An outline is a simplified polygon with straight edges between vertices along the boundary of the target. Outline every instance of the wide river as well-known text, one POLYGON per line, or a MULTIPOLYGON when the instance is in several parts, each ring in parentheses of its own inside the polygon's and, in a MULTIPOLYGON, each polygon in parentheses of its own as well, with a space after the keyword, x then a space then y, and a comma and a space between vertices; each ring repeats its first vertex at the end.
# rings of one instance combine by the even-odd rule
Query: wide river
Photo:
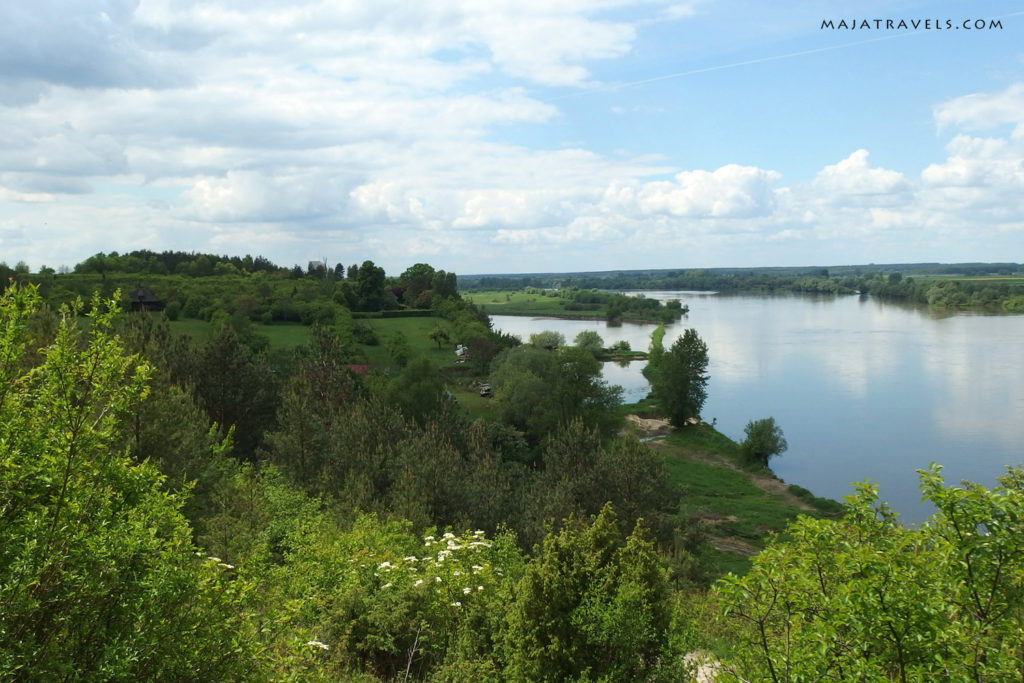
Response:
MULTIPOLYGON (((709 348, 709 387, 702 417, 733 439, 742 440, 744 426, 751 419, 773 416, 784 431, 790 449, 772 462, 772 468, 784 480, 804 486, 817 495, 840 499, 852 492, 851 482, 869 480, 880 485, 881 498, 889 503, 905 523, 920 523, 934 511, 920 500, 916 470, 934 462, 942 464, 948 485, 967 479, 990 487, 1008 465, 1024 465, 1024 316, 966 313, 948 314, 860 297, 730 296, 688 292, 646 292, 646 296, 662 299, 679 298, 690 307, 689 315, 667 329, 665 348, 688 327, 694 327, 709 348)), ((612 328, 601 322, 492 315, 495 328, 527 338, 536 331, 553 330, 563 333, 569 344, 582 329, 596 330, 608 345, 626 339, 633 349, 647 349, 654 324, 628 324, 612 328)), ((649 390, 640 362, 622 366, 605 362, 604 379, 624 387, 627 402, 642 398, 649 390)))

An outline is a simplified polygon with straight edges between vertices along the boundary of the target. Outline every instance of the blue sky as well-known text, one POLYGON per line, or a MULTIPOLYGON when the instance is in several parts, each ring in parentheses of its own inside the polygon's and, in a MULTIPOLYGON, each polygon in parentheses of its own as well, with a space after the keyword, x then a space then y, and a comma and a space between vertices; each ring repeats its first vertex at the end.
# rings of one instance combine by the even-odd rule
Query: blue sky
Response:
POLYGON ((390 1, 118 0, 43 2, 0 6, 0 261, 70 266, 95 252, 147 248, 262 255, 280 263, 375 261, 394 273, 418 261, 461 273, 1024 259, 1024 13, 1017 2, 860 2, 856 11, 836 2, 769 3, 737 0, 464 0, 390 1), (1000 22, 1001 28, 963 28, 964 21, 1000 22), (918 28, 886 28, 884 20, 918 22, 918 28), (857 23, 858 29, 821 28, 825 21, 857 23))

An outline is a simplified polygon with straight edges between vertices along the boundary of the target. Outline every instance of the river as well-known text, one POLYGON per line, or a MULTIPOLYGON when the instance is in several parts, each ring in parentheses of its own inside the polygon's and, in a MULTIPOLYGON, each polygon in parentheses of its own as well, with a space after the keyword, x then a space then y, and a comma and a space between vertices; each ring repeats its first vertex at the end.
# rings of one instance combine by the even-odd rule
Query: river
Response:
MULTIPOLYGON (((729 296, 689 292, 646 292, 647 297, 682 299, 690 308, 689 315, 667 329, 665 348, 688 327, 693 327, 709 347, 709 387, 702 417, 734 440, 742 440, 744 426, 751 419, 773 416, 784 431, 790 448, 772 462, 772 469, 785 481, 806 487, 817 495, 840 499, 852 492, 851 482, 870 480, 880 486, 880 495, 908 524, 922 523, 933 510, 920 500, 915 470, 935 461, 943 466, 948 484, 968 479, 990 487, 1008 465, 1024 465, 1024 316, 969 313, 950 314, 859 297, 729 296)), ((495 328, 527 339, 531 333, 547 329, 564 333, 568 344, 583 329, 598 331, 607 346, 624 339, 635 349, 646 349, 655 324, 625 324, 616 328, 597 322, 492 315, 495 328)), ((625 366, 605 363, 605 380, 623 386, 627 402, 644 397, 649 389, 637 362, 625 366)))

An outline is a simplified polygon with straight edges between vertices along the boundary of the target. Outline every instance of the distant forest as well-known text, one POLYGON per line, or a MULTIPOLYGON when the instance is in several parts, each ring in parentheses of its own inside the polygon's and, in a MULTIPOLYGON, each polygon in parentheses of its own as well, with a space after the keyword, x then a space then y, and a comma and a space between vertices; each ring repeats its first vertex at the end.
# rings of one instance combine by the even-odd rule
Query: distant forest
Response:
MULTIPOLYGON (((440 271, 429 276, 443 278, 444 282, 424 282, 422 275, 410 285, 388 277, 371 262, 326 264, 317 260, 303 265, 281 266, 264 257, 216 255, 190 252, 138 250, 126 253, 98 253, 60 274, 45 265, 34 275, 23 262, 11 267, 0 260, 0 281, 36 282, 50 300, 69 301, 75 296, 86 296, 98 286, 89 278, 59 278, 66 274, 98 276, 100 291, 112 291, 112 286, 126 287, 129 280, 144 276, 182 276, 189 278, 260 274, 264 283, 286 280, 313 280, 348 283, 335 298, 338 304, 356 312, 395 309, 407 305, 429 308, 429 299, 415 300, 426 291, 518 291, 526 288, 631 291, 678 290, 748 293, 858 294, 949 309, 978 308, 1024 313, 1024 263, 923 263, 844 265, 839 266, 615 270, 598 272, 460 275, 440 271), (372 268, 360 276, 359 269, 366 263, 372 268)), ((253 320, 311 323, 324 313, 301 307, 259 311, 253 320)), ((197 298, 184 316, 209 319, 211 311, 197 298)), ((168 297, 185 306, 184 292, 176 290, 168 297)), ((181 278, 163 283, 185 282, 181 278)))
POLYGON ((874 264, 821 267, 786 267, 632 270, 599 272, 469 275, 460 276, 461 291, 496 290, 518 290, 528 287, 624 290, 684 290, 741 293, 869 294, 880 298, 950 308, 994 308, 1014 312, 1024 312, 1024 265, 1016 263, 971 263, 955 264, 920 263, 879 265, 874 264))

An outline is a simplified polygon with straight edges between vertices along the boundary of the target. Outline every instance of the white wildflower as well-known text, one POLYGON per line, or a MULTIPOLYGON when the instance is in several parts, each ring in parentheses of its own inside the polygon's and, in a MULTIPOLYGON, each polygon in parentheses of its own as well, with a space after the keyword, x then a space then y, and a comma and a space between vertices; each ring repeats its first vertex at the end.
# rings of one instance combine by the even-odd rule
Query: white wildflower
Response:
POLYGON ((474 573, 478 573, 483 570, 483 567, 478 565, 473 565, 471 568, 473 572, 474 573))
POLYGON ((236 567, 235 566, 228 563, 221 562, 217 565, 225 569, 232 570, 236 567))
POLYGON ((323 650, 329 650, 329 646, 322 642, 317 640, 310 640, 312 641, 307 641, 307 645, 320 648, 323 650))
POLYGON ((218 563, 222 562, 221 558, 213 556, 208 556, 207 559, 213 562, 218 563))
POLYGON ((440 576, 436 576, 435 579, 436 582, 441 582, 442 580, 440 576))
POLYGON ((480 591, 484 590, 484 587, 481 585, 480 584, 477 588, 478 591, 480 591))
POLYGON ((461 590, 463 590, 463 593, 467 595, 471 593, 472 591, 473 590, 469 587, 465 587, 461 590))
POLYGON ((462 574, 462 572, 457 570, 453 572, 454 577, 455 576, 461 576, 462 574))
POLYGON ((451 603, 450 602, 451 606, 457 607, 461 607, 461 602, 457 601, 451 603))
POLYGON ((393 584, 392 583, 388 583, 384 585, 383 584, 382 589, 386 589, 392 587, 393 584))
POLYGON ((414 584, 414 586, 418 586, 424 583, 423 579, 418 579, 414 584))
POLYGON ((404 561, 409 562, 415 562, 419 559, 415 556, 408 556, 404 558, 404 561))

